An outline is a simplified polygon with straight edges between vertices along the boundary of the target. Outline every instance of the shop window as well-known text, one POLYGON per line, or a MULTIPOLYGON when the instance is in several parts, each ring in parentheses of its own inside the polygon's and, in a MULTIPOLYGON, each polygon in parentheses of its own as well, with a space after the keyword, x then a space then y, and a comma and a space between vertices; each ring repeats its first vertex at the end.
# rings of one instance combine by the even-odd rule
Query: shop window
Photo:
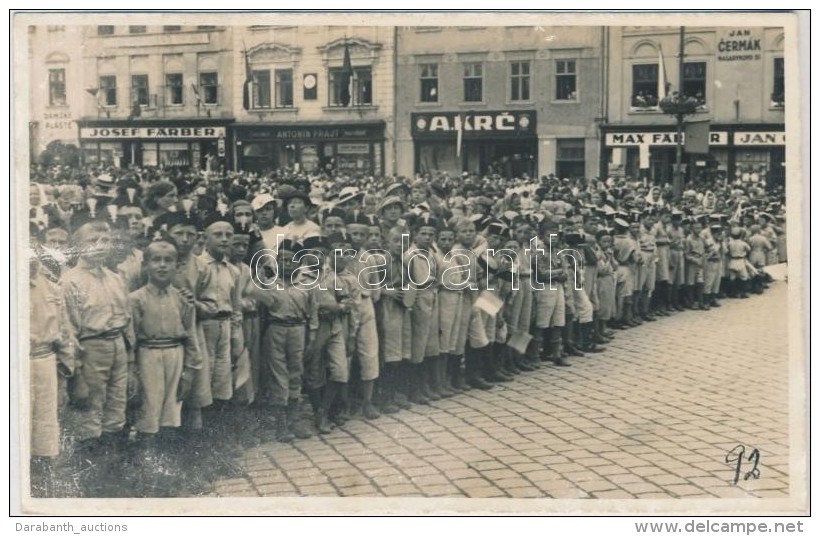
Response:
POLYGON ((199 76, 200 78, 200 95, 199 97, 203 104, 210 105, 218 104, 219 91, 218 80, 218 73, 214 72, 201 72, 199 76))
POLYGON ((153 167, 158 165, 158 152, 156 143, 141 143, 142 159, 142 166, 149 166, 153 167))
POLYGON ((97 34, 100 35, 113 35, 114 33, 114 26, 112 25, 101 25, 97 26, 97 34))
POLYGON ((139 26, 133 25, 129 27, 129 33, 132 34, 139 34, 146 33, 147 29, 147 27, 143 25, 139 26))
POLYGON ((271 95, 270 72, 269 70, 252 70, 253 90, 253 102, 252 107, 255 109, 266 109, 271 107, 271 95))
POLYGON ((131 104, 147 107, 149 104, 149 94, 148 75, 139 75, 131 75, 131 104))
POLYGON ((420 64, 420 102, 424 102, 433 103, 438 102, 438 65, 434 63, 430 64, 420 64))
POLYGON ((187 143, 181 142, 183 143, 159 143, 159 165, 171 167, 185 167, 190 165, 190 161, 188 147, 187 143))
POLYGON ((530 61, 518 61, 510 63, 510 101, 526 101, 530 100, 530 61))
POLYGON ((62 106, 66 104, 66 94, 65 69, 60 68, 58 69, 49 69, 49 104, 52 106, 62 106))
POLYGON ((695 98, 700 106, 705 105, 706 101, 705 97, 706 93, 706 62, 688 62, 684 63, 683 80, 683 93, 686 98, 695 98))
POLYGON ((774 58, 773 83, 773 87, 771 97, 771 103, 772 107, 784 107, 785 101, 785 88, 784 65, 784 58, 774 58))
POLYGON ((101 101, 103 106, 117 106, 117 89, 116 76, 110 75, 112 76, 102 76, 99 78, 100 84, 101 101))
POLYGON ((166 74, 166 87, 168 103, 170 105, 182 105, 184 102, 184 92, 183 75, 180 73, 173 73, 169 74, 166 74))
POLYGON ((637 64, 632 66, 632 91, 631 106, 634 108, 643 108, 656 107, 658 104, 658 84, 659 68, 658 64, 637 64))
POLYGON ((275 85, 276 107, 279 108, 288 108, 293 107, 293 72, 291 69, 275 70, 275 85))
POLYGON ((561 139, 557 140, 556 155, 556 173, 559 178, 583 178, 585 175, 585 141, 582 137, 577 139, 561 139))
POLYGON ((464 64, 463 78, 464 98, 464 102, 481 102, 483 99, 483 64, 476 62, 464 64))
POLYGON ((576 60, 557 60, 555 64, 556 69, 555 74, 556 85, 555 100, 566 101, 577 101, 577 83, 576 60))
MULTIPOLYGON (((353 106, 372 105, 372 80, 371 67, 357 67, 353 69, 353 74, 350 78, 349 85, 347 89, 350 93, 350 100, 349 105, 353 106)), ((346 106, 343 102, 343 94, 345 90, 344 84, 347 79, 343 68, 333 68, 329 70, 329 102, 330 106, 346 106)))

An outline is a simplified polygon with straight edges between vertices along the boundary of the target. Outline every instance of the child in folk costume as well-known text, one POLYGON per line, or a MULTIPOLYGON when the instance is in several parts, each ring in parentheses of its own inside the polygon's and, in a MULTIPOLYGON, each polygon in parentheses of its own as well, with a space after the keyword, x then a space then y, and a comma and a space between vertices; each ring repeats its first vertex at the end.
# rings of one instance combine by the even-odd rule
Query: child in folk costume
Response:
POLYGON ((443 397, 449 397, 464 389, 466 385, 460 375, 454 373, 454 363, 458 360, 460 368, 460 357, 456 355, 456 351, 459 327, 461 323, 462 308, 461 304, 462 294, 455 282, 448 279, 453 275, 453 271, 447 271, 453 264, 453 257, 450 253, 455 245, 455 228, 446 222, 442 222, 436 238, 436 265, 440 270, 438 275, 440 283, 438 294, 439 334, 439 342, 440 356, 437 370, 439 390, 443 397))
POLYGON ((749 227, 749 234, 747 242, 751 248, 748 258, 748 260, 751 265, 751 290, 756 293, 761 293, 765 287, 765 273, 763 269, 766 265, 768 255, 774 246, 763 233, 760 226, 756 224, 749 227))
MULTIPOLYGON (((669 239, 669 283, 671 287, 668 295, 671 307, 678 311, 684 311, 684 293, 680 290, 685 284, 685 267, 684 250, 685 232, 681 225, 683 216, 683 212, 676 210, 672 210, 666 223, 665 226, 669 239)), ((667 220, 663 216, 662 221, 667 220)))
MULTIPOLYGON (((203 366, 194 341, 194 325, 193 306, 172 283, 177 264, 177 249, 173 239, 160 237, 147 246, 144 256, 145 269, 149 283, 128 295, 136 338, 136 360, 141 382, 143 400, 135 427, 142 444, 151 454, 163 456, 155 450, 159 448, 157 440, 159 433, 168 436, 169 430, 181 427, 182 400, 189 394, 195 373, 203 366)), ((176 438, 171 436, 171 446, 176 438)))
MULTIPOLYGON (((515 252, 517 261, 514 267, 518 281, 517 289, 514 289, 511 295, 511 302, 505 309, 505 320, 511 337, 523 333, 530 333, 533 315, 534 303, 533 278, 532 273, 533 259, 534 232, 531 224, 526 218, 516 215, 511 218, 510 228, 517 244, 515 252)), ((514 359, 518 368, 525 371, 529 371, 540 368, 540 359, 535 358, 531 355, 516 353, 514 359)))
POLYGON ((399 408, 404 409, 409 408, 409 403, 400 391, 402 384, 407 379, 402 377, 402 362, 410 358, 412 347, 411 343, 412 323, 410 311, 414 305, 415 291, 408 285, 407 266, 402 254, 402 237, 406 230, 402 227, 392 227, 387 234, 383 286, 376 309, 376 314, 379 325, 379 335, 380 353, 383 364, 380 385, 382 397, 382 413, 395 413, 399 408))
POLYGON ((598 261, 597 286, 599 309, 599 321, 601 325, 599 329, 606 336, 604 325, 613 318, 616 312, 616 292, 615 273, 617 270, 617 266, 612 249, 613 240, 609 229, 601 229, 595 234, 599 245, 596 249, 596 254, 598 261))
POLYGON ((279 442, 292 442, 297 435, 307 437, 311 435, 300 418, 298 413, 303 381, 306 346, 310 346, 319 327, 316 292, 299 271, 302 245, 285 238, 279 245, 277 251, 277 279, 269 287, 255 294, 256 299, 265 306, 265 330, 262 343, 262 361, 272 379, 270 402, 275 436, 279 442))
POLYGON ((427 212, 414 218, 413 240, 406 254, 407 258, 409 282, 415 290, 415 301, 411 314, 411 354, 407 366, 410 389, 410 401, 414 403, 425 404, 432 400, 439 400, 441 396, 436 388, 435 370, 439 353, 439 337, 438 270, 433 244, 439 223, 438 219, 427 212))
POLYGON ((692 221, 691 232, 684 242, 684 257, 686 261, 686 281, 688 293, 692 299, 690 300, 692 304, 691 308, 705 310, 709 308, 703 301, 704 283, 704 268, 706 249, 706 245, 700 233, 703 229, 700 217, 692 221))
POLYGON ((341 394, 349 378, 349 364, 345 344, 347 336, 356 329, 348 324, 353 301, 346 286, 341 282, 340 274, 346 269, 346 260, 341 250, 337 256, 333 249, 349 249, 347 239, 338 234, 330 237, 319 236, 305 239, 302 253, 305 258, 303 265, 306 282, 312 288, 319 325, 311 344, 306 347, 304 381, 314 413, 316 427, 321 435, 332 431, 327 416, 333 404, 341 394), (304 266, 307 261, 311 266, 304 266))
POLYGON ((751 249, 748 243, 741 238, 743 230, 739 227, 733 227, 730 232, 730 239, 727 245, 729 260, 728 266, 729 270, 729 280, 732 287, 731 294, 744 299, 748 298, 748 287, 747 282, 749 278, 749 272, 747 268, 747 257, 751 249))
POLYGON ((629 224, 623 218, 615 218, 614 223, 616 231, 613 242, 613 253, 617 263, 616 282, 616 314, 613 326, 621 329, 638 325, 633 321, 631 304, 634 285, 634 268, 637 258, 640 254, 637 242, 629 234, 629 224))
POLYGON ((357 253, 348 270, 355 276, 358 291, 353 294, 353 314, 358 320, 354 334, 348 339, 352 345, 347 351, 357 363, 361 381, 362 413, 367 419, 375 419, 380 416, 373 404, 374 385, 379 376, 379 341, 374 302, 378 300, 380 289, 376 254, 368 251, 367 242, 370 224, 375 222, 375 217, 366 215, 359 211, 355 210, 349 213, 347 219, 347 233, 352 247, 357 253))
POLYGON ((705 235, 706 250, 706 254, 704 270, 704 287, 705 301, 711 307, 719 307, 720 305, 717 300, 720 289, 721 278, 723 271, 724 243, 723 232, 723 225, 719 220, 709 225, 709 233, 705 235))

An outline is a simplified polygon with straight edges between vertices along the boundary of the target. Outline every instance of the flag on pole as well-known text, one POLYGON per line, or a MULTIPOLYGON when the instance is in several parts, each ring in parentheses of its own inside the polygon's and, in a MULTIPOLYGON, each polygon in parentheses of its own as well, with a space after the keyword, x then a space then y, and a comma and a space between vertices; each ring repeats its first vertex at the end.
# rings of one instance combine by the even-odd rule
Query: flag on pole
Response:
POLYGON ((664 58, 661 46, 659 43, 658 47, 659 61, 659 69, 657 91, 657 96, 659 101, 666 98, 667 78, 665 67, 664 58))
POLYGON ((461 152, 463 140, 463 132, 464 114, 460 112, 456 119, 457 139, 456 155, 459 159, 461 156, 461 152))
POLYGON ((684 150, 686 153, 699 154, 709 154, 709 135, 710 120, 704 121, 699 121, 687 122, 684 126, 684 150))
POLYGON ((191 84, 194 94, 196 102, 198 108, 201 104, 201 99, 199 91, 197 86, 192 82, 191 84))
POLYGON ((352 94, 352 88, 353 70, 351 62, 349 47, 345 41, 344 49, 344 53, 340 84, 341 88, 340 99, 340 104, 345 107, 350 106, 352 94))
POLYGON ((248 52, 243 42, 243 51, 245 67, 245 80, 243 88, 243 108, 247 110, 251 109, 253 94, 252 96, 253 88, 253 75, 250 66, 248 52))

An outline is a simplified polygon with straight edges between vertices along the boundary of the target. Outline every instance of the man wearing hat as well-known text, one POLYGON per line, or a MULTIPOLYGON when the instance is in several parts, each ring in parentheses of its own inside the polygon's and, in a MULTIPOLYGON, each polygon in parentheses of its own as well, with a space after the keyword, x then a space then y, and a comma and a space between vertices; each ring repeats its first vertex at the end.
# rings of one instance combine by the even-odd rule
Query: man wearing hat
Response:
POLYGON ((290 221, 283 227, 285 237, 296 242, 300 242, 309 237, 317 236, 321 234, 321 229, 319 225, 308 219, 307 214, 308 209, 312 206, 312 200, 306 192, 291 187, 286 189, 283 185, 278 194, 282 200, 290 221))
POLYGON ((261 236, 266 248, 275 251, 279 241, 284 238, 285 234, 284 228, 276 225, 276 217, 277 203, 274 197, 267 193, 260 193, 254 197, 250 204, 254 212, 261 236))

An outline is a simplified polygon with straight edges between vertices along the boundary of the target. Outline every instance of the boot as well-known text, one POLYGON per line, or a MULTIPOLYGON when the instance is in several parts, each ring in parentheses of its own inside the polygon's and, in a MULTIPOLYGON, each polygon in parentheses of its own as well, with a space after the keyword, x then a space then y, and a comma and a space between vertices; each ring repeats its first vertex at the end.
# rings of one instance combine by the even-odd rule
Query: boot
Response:
POLYGON ((598 333, 608 342, 614 339, 614 334, 610 332, 606 329, 607 327, 607 321, 602 319, 597 320, 599 326, 598 329, 598 333))
POLYGON ((438 390, 442 397, 443 398, 449 398, 455 395, 457 393, 451 387, 448 380, 449 378, 448 374, 450 365, 449 364, 449 356, 446 354, 441 354, 435 359, 438 390))
POLYGON ((385 363, 382 369, 379 381, 379 387, 381 404, 380 409, 383 414, 393 414, 401 410, 395 403, 395 391, 394 387, 395 381, 394 374, 395 376, 394 368, 392 363, 385 363))
POLYGON ((316 417, 316 425, 320 434, 326 434, 331 432, 332 428, 328 422, 328 418, 330 410, 334 403, 340 396, 342 390, 345 384, 340 382, 328 381, 325 387, 320 410, 316 417))
POLYGON ((565 361, 563 354, 561 332, 561 330, 556 328, 552 330, 550 342, 550 357, 554 366, 567 367, 571 365, 565 361))
POLYGON ((704 283, 699 283, 695 285, 695 308, 699 310, 709 310, 708 305, 704 301, 704 283))
POLYGON ((710 307, 720 307, 721 305, 717 300, 718 294, 714 293, 710 293, 712 294, 709 294, 709 300, 708 302, 710 307))
POLYGON ((328 413, 329 418, 338 426, 343 426, 350 419, 349 388, 348 383, 340 383, 339 391, 335 401, 328 413))
POLYGON ((301 417, 299 399, 290 399, 286 409, 287 421, 289 429, 297 439, 306 439, 312 437, 312 433, 304 422, 301 417))
POLYGON ((683 292, 680 285, 672 285, 672 293, 674 302, 673 306, 676 311, 682 311, 686 310, 684 303, 683 292))
POLYGON ((593 339, 593 322, 587 322, 589 323, 580 324, 580 334, 581 348, 583 352, 594 353, 600 353, 605 350, 597 347, 593 339))
POLYGON ((562 329, 562 333, 564 352, 565 356, 574 356, 583 357, 584 353, 574 343, 574 321, 570 320, 562 329))
POLYGON ((324 407, 324 398, 321 388, 308 390, 308 398, 313 411, 314 419, 317 429, 320 434, 330 433, 331 428, 327 418, 327 412, 324 407))
POLYGON ((381 416, 374 406, 372 400, 374 385, 374 380, 362 381, 362 414, 367 420, 372 420, 381 416))
POLYGON ((490 383, 507 382, 512 380, 512 377, 507 375, 502 372, 498 364, 497 357, 493 351, 495 345, 491 344, 482 349, 481 358, 481 369, 483 373, 482 377, 486 381, 490 383))
POLYGON ((477 388, 483 390, 490 390, 493 386, 482 378, 480 372, 481 357, 482 349, 467 348, 465 354, 465 363, 467 382, 470 387, 477 388))
POLYGON ((502 343, 495 343, 496 350, 494 352, 500 357, 504 373, 512 377, 522 372, 515 364, 509 347, 502 343))
POLYGON ((409 396, 408 387, 412 380, 410 375, 409 364, 404 361, 392 363, 390 365, 394 372, 394 381, 393 385, 394 395, 394 403, 401 409, 409 409, 411 406, 408 396, 409 396))
POLYGON ((425 405, 430 405, 430 400, 424 395, 424 371, 423 364, 416 364, 408 363, 407 368, 408 373, 409 401, 414 404, 425 405))
POLYGON ((737 285, 739 290, 739 299, 749 299, 748 290, 749 286, 747 281, 740 280, 736 280, 737 285))
POLYGON ((592 342, 602 345, 606 344, 611 340, 604 336, 602 329, 602 321, 598 318, 594 318, 593 323, 592 321, 591 338, 592 342))
POLYGON ((275 425, 275 433, 277 442, 290 443, 294 441, 295 437, 289 428, 288 422, 287 407, 285 406, 274 406, 273 411, 273 418, 275 425))
POLYGON ((460 392, 469 390, 469 385, 465 382, 464 371, 461 366, 461 355, 450 355, 449 361, 450 369, 450 384, 456 392, 460 392))
POLYGON ((517 368, 523 372, 531 372, 536 369, 530 365, 527 361, 523 355, 517 353, 516 351, 512 350, 513 354, 513 359, 517 368))
POLYGON ((426 356, 421 367, 423 366, 425 395, 430 401, 439 401, 442 397, 439 391, 438 381, 436 372, 437 356, 426 356))

